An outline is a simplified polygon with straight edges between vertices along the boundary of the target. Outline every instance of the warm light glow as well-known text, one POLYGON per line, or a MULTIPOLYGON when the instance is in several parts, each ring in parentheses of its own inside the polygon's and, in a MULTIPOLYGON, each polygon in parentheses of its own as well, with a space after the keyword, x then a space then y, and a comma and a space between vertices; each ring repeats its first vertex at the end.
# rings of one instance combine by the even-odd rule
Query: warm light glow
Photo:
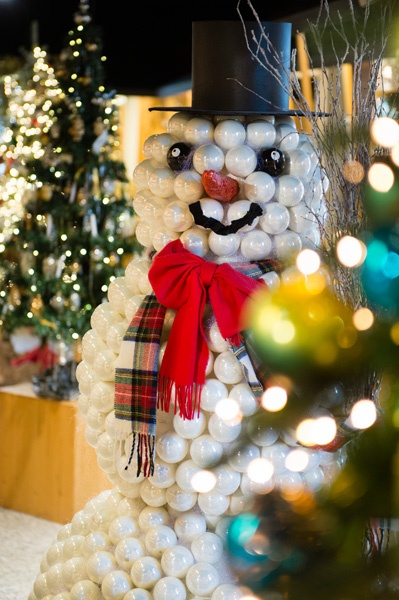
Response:
POLYGON ((199 493, 207 493, 211 491, 215 486, 217 482, 217 478, 216 478, 215 474, 210 471, 206 470, 201 470, 192 477, 190 482, 195 491, 199 493))
POLYGON ((247 470, 247 474, 250 480, 254 482, 254 483, 263 484, 269 481, 272 477, 274 472, 274 468, 271 462, 264 458, 256 458, 251 461, 248 465, 247 470))
POLYGON ((364 262, 367 252, 365 244, 356 238, 351 236, 343 236, 338 242, 336 248, 336 253, 339 260, 344 266, 353 268, 358 266, 364 262))
POLYGON ((358 331, 364 331, 371 328, 374 322, 374 314, 368 307, 363 307, 356 310, 352 317, 353 323, 355 327, 358 331))
POLYGON ((321 263, 319 255, 313 250, 309 249, 303 249, 298 255, 296 259, 296 264, 299 270, 305 275, 309 275, 316 272, 319 268, 321 263))
POLYGON ((351 183, 355 184, 359 184, 363 180, 364 176, 364 169, 362 165, 356 160, 349 160, 344 163, 343 174, 346 180, 351 183))
POLYGON ((382 147, 386 148, 390 148, 396 145, 399 141, 399 124, 393 118, 387 117, 380 117, 375 119, 371 125, 371 135, 376 144, 382 147))
POLYGON ((261 401, 263 408, 270 412, 275 412, 279 411, 283 409, 287 403, 288 396, 287 391, 283 388, 279 386, 271 386, 265 390, 262 396, 261 401))
POLYGON ((305 419, 299 424, 296 430, 296 434, 299 442, 304 446, 325 445, 331 442, 334 438, 337 431, 337 427, 335 421, 332 417, 325 416, 315 419, 305 419))
POLYGON ((301 449, 295 449, 290 451, 285 460, 285 465, 288 470, 295 472, 299 472, 305 470, 309 463, 309 455, 305 450, 301 449))
POLYGON ((356 402, 352 407, 349 418, 347 420, 347 424, 351 427, 355 429, 359 429, 363 430, 368 428, 374 424, 377 418, 377 412, 376 407, 373 401, 367 399, 363 399, 356 402))
POLYGON ((287 344, 292 341, 295 335, 295 328, 293 323, 288 319, 281 319, 272 325, 272 336, 275 342, 279 344, 287 344))
POLYGON ((387 165, 381 162, 375 162, 370 168, 368 172, 368 180, 370 184, 376 191, 381 192, 386 192, 390 190, 394 182, 394 174, 391 168, 387 165))
POLYGON ((239 405, 237 401, 231 398, 226 398, 217 402, 215 408, 215 412, 220 419, 222 419, 225 424, 233 426, 238 424, 242 420, 242 416, 239 405))

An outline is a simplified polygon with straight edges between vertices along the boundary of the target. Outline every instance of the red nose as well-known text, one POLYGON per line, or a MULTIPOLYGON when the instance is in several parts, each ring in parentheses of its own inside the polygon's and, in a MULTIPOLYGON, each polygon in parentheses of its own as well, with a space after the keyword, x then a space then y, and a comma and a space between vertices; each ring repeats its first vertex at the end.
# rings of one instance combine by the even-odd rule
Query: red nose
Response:
POLYGON ((213 170, 205 170, 202 175, 202 183, 207 194, 210 198, 224 202, 229 202, 238 194, 239 188, 238 182, 230 177, 213 170))

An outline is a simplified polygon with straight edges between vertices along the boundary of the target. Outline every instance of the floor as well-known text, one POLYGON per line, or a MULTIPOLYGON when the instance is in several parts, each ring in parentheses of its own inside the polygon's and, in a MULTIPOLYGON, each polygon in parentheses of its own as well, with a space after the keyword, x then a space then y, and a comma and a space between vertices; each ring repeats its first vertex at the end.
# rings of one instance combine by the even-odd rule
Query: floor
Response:
POLYGON ((0 507, 0 600, 29 600, 29 596, 33 589, 33 585, 37 576, 40 572, 40 564, 51 544, 55 541, 61 525, 59 524, 0 507))

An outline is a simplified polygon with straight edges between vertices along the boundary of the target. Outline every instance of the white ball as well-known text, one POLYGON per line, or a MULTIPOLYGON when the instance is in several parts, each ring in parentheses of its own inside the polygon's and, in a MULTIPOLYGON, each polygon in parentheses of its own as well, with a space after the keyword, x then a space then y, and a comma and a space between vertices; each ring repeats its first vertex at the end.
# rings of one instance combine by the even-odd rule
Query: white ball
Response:
POLYGON ((148 189, 144 188, 145 189, 139 189, 135 194, 133 198, 133 208, 135 213, 138 217, 142 217, 146 206, 147 202, 154 198, 153 194, 148 189))
POLYGON ((172 576, 167 576, 159 580, 155 585, 152 591, 153 597, 154 600, 169 600, 172 598, 175 600, 185 600, 187 596, 186 590, 185 586, 180 579, 172 576))
POLYGON ((301 234, 308 230, 312 227, 317 226, 317 220, 315 216, 309 208, 304 202, 301 202, 295 206, 289 208, 290 218, 289 226, 291 230, 301 234))
POLYGON ((241 364, 234 354, 230 350, 226 350, 218 355, 215 359, 214 364, 214 372, 217 378, 222 382, 226 384, 238 384, 243 378, 243 370, 241 364))
MULTIPOLYGON (((211 600, 240 600, 246 598, 244 597, 250 598, 242 588, 238 587, 233 584, 229 583, 225 583, 217 587, 212 594, 211 600)), ((272 598, 269 599, 272 600, 272 598)))
POLYGON ((189 143, 196 145, 202 144, 213 141, 213 137, 214 129, 213 123, 209 120, 205 118, 199 117, 194 117, 189 120, 186 125, 184 133, 185 140, 189 143))
POLYGON ((133 563, 137 558, 144 556, 145 552, 145 548, 144 544, 141 540, 134 537, 129 537, 120 541, 117 545, 115 549, 115 557, 117 562, 119 566, 126 571, 130 570, 133 563))
POLYGON ((164 572, 167 576, 171 576, 181 578, 185 576, 188 570, 194 563, 194 558, 190 550, 186 547, 182 545, 176 545, 172 548, 167 548, 163 554, 161 560, 161 566, 164 572))
POLYGON ((150 592, 142 588, 135 588, 133 589, 128 591, 126 595, 124 596, 123 600, 153 600, 153 597, 150 592))
POLYGON ((151 528, 145 535, 144 541, 147 551, 154 557, 160 559, 165 549, 174 546, 177 542, 177 537, 175 531, 170 527, 166 525, 161 525, 151 528))
POLYGON ((285 463, 286 458, 290 451, 290 447, 286 444, 281 442, 277 442, 269 446, 262 447, 261 454, 262 458, 265 458, 271 462, 274 468, 275 473, 283 472, 286 470, 285 463))
POLYGON ((228 463, 232 468, 241 473, 245 473, 250 462, 254 459, 260 457, 260 451, 259 447, 253 444, 247 444, 245 445, 241 445, 236 449, 231 451, 228 459, 228 463))
POLYGON ((106 551, 111 549, 112 544, 110 540, 109 535, 105 532, 95 531, 97 532, 91 532, 85 536, 85 539, 82 545, 82 552, 86 559, 94 553, 94 552, 102 550, 106 551))
POLYGON ((242 504, 244 499, 255 494, 266 494, 271 492, 274 488, 274 484, 273 477, 260 482, 252 480, 248 477, 247 473, 243 473, 241 482, 240 489, 243 495, 241 498, 237 497, 239 505, 238 509, 240 513, 242 509, 242 504))
POLYGON ((163 211, 163 220, 166 226, 173 231, 180 232, 187 230, 194 224, 194 218, 190 211, 186 202, 179 200, 178 201, 170 202, 163 211))
POLYGON ((152 243, 150 231, 150 226, 148 222, 142 220, 137 223, 135 233, 138 242, 143 246, 149 248, 151 247, 152 243))
POLYGON ((156 251, 160 251, 170 242, 175 240, 179 238, 179 234, 166 227, 162 221, 162 225, 158 223, 154 224, 150 227, 150 233, 152 245, 156 251))
POLYGON ((82 550, 81 550, 83 543, 85 540, 85 536, 81 535, 73 535, 64 541, 64 544, 62 550, 62 554, 65 561, 69 559, 77 556, 81 556, 82 550))
POLYGON ((279 276, 275 271, 271 271, 261 276, 261 278, 262 278, 265 282, 269 289, 270 290, 275 290, 279 288, 281 281, 279 276))
POLYGON ((156 168, 148 175, 148 185, 151 192, 156 196, 163 198, 167 198, 174 193, 174 189, 175 177, 174 173, 171 169, 164 167, 156 168))
POLYGON ((246 132, 244 125, 238 121, 230 119, 225 119, 217 124, 214 131, 214 140, 219 146, 225 150, 232 148, 245 142, 246 132))
POLYGON ((245 417, 251 416, 257 412, 259 405, 258 401, 253 394, 249 386, 245 381, 234 386, 233 386, 229 393, 229 397, 237 402, 239 406, 241 414, 245 417))
POLYGON ((264 203, 269 202, 273 197, 276 189, 276 185, 273 178, 269 174, 262 171, 255 171, 246 178, 244 184, 244 189, 245 195, 249 200, 264 203))
POLYGON ((228 398, 228 391, 226 385, 217 379, 211 378, 206 381, 202 389, 201 396, 201 408, 206 411, 214 412, 216 404, 221 400, 228 398))
POLYGON ((199 227, 195 226, 181 233, 180 239, 185 249, 189 251, 193 254, 201 257, 205 257, 209 250, 208 235, 206 231, 199 227))
POLYGON ((110 524, 108 533, 112 543, 116 546, 123 538, 130 537, 138 532, 138 526, 137 521, 133 518, 129 516, 125 515, 126 516, 119 516, 113 520, 110 524))
POLYGON ((225 164, 228 171, 233 175, 244 178, 251 174, 256 169, 257 161, 257 157, 255 151, 250 147, 246 145, 240 145, 228 150, 225 157, 225 164))
POLYGON ((176 518, 174 525, 175 532, 178 538, 179 542, 183 544, 190 543, 199 535, 205 533, 206 529, 206 522, 204 517, 196 512, 191 511, 180 515, 176 518))
POLYGON ((141 208, 141 213, 139 216, 144 220, 150 223, 152 221, 160 218, 169 200, 166 198, 162 198, 158 196, 151 195, 151 197, 146 198, 145 202, 141 208))
POLYGON ((224 214, 224 210, 222 205, 219 201, 212 199, 205 198, 200 201, 202 211, 205 216, 209 218, 213 218, 219 221, 223 219, 224 214))
POLYGON ((101 591, 99 587, 92 580, 84 579, 79 582, 75 583, 72 587, 70 591, 70 600, 101 600, 101 591))
POLYGON ((194 507, 197 500, 197 493, 183 490, 178 484, 174 484, 166 490, 166 499, 169 506, 174 510, 179 512, 183 512, 191 509, 194 507))
POLYGON ((168 121, 167 126, 167 131, 172 134, 177 136, 179 139, 183 139, 185 129, 187 124, 192 118, 190 114, 183 112, 177 112, 172 115, 168 121))
POLYGON ((304 151, 298 148, 289 153, 289 174, 296 176, 301 178, 306 176, 309 172, 311 167, 311 159, 309 155, 304 151))
MULTIPOLYGON (((251 204, 248 200, 238 200, 229 206, 227 212, 227 219, 230 224, 234 221, 243 217, 247 214, 250 208, 251 204)), ((255 228, 259 221, 259 217, 256 217, 251 224, 248 224, 240 228, 240 233, 244 233, 249 231, 255 228)))
POLYGON ((285 152, 293 150, 297 148, 300 140, 299 134, 294 126, 287 123, 280 123, 276 125, 276 137, 275 144, 278 145, 279 149, 285 152))
POLYGON ((158 488, 153 485, 149 479, 145 479, 140 485, 140 495, 144 502, 150 506, 154 507, 158 507, 163 506, 166 502, 166 494, 164 489, 158 488))
POLYGON ((287 207, 277 202, 271 202, 264 207, 264 212, 260 219, 259 223, 262 230, 269 234, 276 234, 281 233, 286 230, 289 225, 290 217, 289 211, 287 207))
POLYGON ((240 245, 240 236, 237 234, 219 235, 212 231, 211 232, 208 238, 209 248, 215 255, 220 256, 230 256, 234 254, 238 249, 240 245))
POLYGON ((207 170, 213 170, 219 172, 224 168, 224 155, 222 150, 214 144, 203 144, 194 150, 193 161, 193 165, 197 172, 202 173, 207 170))
POLYGON ((219 575, 215 567, 207 563, 195 563, 188 571, 186 577, 186 584, 191 593, 203 596, 210 595, 215 589, 219 583, 220 580, 219 575))
POLYGON ((186 439, 193 439, 201 435, 204 430, 206 426, 206 420, 204 414, 200 411, 199 415, 195 414, 194 418, 190 420, 181 418, 179 414, 176 414, 173 419, 173 426, 177 434, 181 436, 186 439))
POLYGON ((130 572, 131 577, 134 585, 146 589, 151 589, 162 576, 162 571, 160 563, 156 558, 145 556, 134 561, 130 572))
POLYGON ((241 251, 244 257, 250 260, 260 260, 266 258, 271 254, 273 247, 272 240, 267 232, 259 230, 254 230, 243 237, 241 241, 241 251))
POLYGON ((100 550, 92 554, 88 559, 86 565, 87 573, 90 579, 97 584, 101 584, 106 574, 117 569, 117 565, 116 560, 114 556, 111 552, 107 551, 100 550))
POLYGON ((140 529, 145 532, 154 527, 161 525, 168 524, 170 518, 168 513, 165 508, 161 507, 155 507, 145 506, 141 511, 138 517, 138 521, 140 529))
POLYGON ((208 429, 213 438, 221 443, 230 443, 238 438, 241 432, 242 428, 241 421, 233 424, 223 421, 215 412, 210 417, 208 424, 208 429))
POLYGON ((174 431, 168 431, 158 436, 156 447, 158 457, 166 463, 178 463, 182 461, 187 454, 188 450, 188 442, 174 431))
POLYGON ((130 576, 125 571, 121 570, 117 570, 107 574, 104 578, 101 586, 101 590, 105 600, 123 600, 127 592, 132 589, 132 582, 130 576))
POLYGON ((263 120, 257 120, 252 122, 247 125, 247 144, 256 148, 268 148, 273 146, 275 142, 276 138, 276 130, 274 124, 270 122, 263 120))
POLYGON ((139 190, 143 188, 148 188, 149 184, 148 182, 150 174, 152 174, 156 168, 156 164, 153 160, 149 159, 145 159, 136 165, 133 172, 133 181, 139 190))
POLYGON ((278 178, 276 187, 275 196, 276 200, 287 207, 296 205, 302 200, 304 193, 304 185, 302 181, 297 177, 290 175, 282 175, 278 178))
POLYGON ((152 485, 158 488, 167 488, 175 482, 175 472, 176 468, 174 464, 170 464, 161 460, 158 458, 156 458, 154 464, 154 472, 149 479, 152 485))
POLYGON ((198 504, 200 508, 204 514, 213 516, 217 516, 225 514, 229 507, 230 501, 229 497, 225 495, 213 491, 206 493, 202 493, 198 495, 198 504))
POLYGON ((304 487, 303 480, 301 474, 289 471, 286 471, 275 474, 275 484, 276 488, 280 490, 284 493, 289 493, 296 492, 304 487))
POLYGON ((188 171, 183 171, 176 176, 174 182, 174 193, 179 199, 189 203, 195 202, 202 197, 204 190, 200 174, 193 170, 186 170, 188 171))
POLYGON ((259 446, 270 446, 276 442, 279 437, 279 431, 271 426, 260 425, 259 421, 253 420, 248 423, 247 427, 247 431, 249 439, 255 444, 259 446))
POLYGON ((202 468, 207 469, 218 464, 222 457, 223 453, 223 445, 208 434, 200 436, 192 441, 190 448, 190 455, 195 464, 202 468))
POLYGON ((169 133, 162 133, 151 136, 152 142, 149 149, 150 149, 151 157, 159 163, 166 165, 167 163, 167 154, 170 146, 179 141, 178 137, 169 133))
POLYGON ((274 236, 274 243, 276 255, 279 260, 286 261, 295 258, 302 248, 302 242, 300 237, 298 233, 288 230, 274 236))
POLYGON ((191 546, 191 551, 194 557, 197 562, 204 562, 214 564, 218 562, 222 558, 223 552, 223 543, 219 536, 211 532, 207 532, 193 539, 191 546))
POLYGON ((228 496, 232 494, 239 488, 241 480, 241 474, 235 470, 227 464, 221 464, 213 469, 213 472, 216 477, 216 484, 212 491, 228 496))
MULTIPOLYGON (((106 338, 108 346, 111 350, 117 354, 119 354, 122 342, 127 329, 125 321, 121 322, 110 325, 107 331, 107 338, 106 338)), ((123 314, 126 315, 126 303, 130 299, 126 298, 124 303, 123 310, 124 310, 123 314)))
POLYGON ((183 491, 191 493, 196 492, 191 482, 194 476, 202 470, 202 468, 196 464, 192 459, 186 460, 179 464, 176 470, 176 481, 179 486, 183 491))

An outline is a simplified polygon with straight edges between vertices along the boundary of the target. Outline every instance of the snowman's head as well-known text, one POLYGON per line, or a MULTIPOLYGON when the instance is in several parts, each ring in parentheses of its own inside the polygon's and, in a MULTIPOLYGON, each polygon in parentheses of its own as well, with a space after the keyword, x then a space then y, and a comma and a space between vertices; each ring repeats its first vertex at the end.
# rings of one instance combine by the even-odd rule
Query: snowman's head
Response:
POLYGON ((133 178, 137 188, 133 203, 135 211, 139 218, 136 230, 137 240, 146 248, 160 251, 168 242, 180 238, 186 249, 204 258, 218 262, 231 262, 276 259, 287 262, 304 247, 317 248, 320 242, 320 228, 325 215, 324 197, 328 187, 328 181, 320 165, 310 137, 306 134, 298 132, 293 118, 289 116, 255 116, 193 115, 183 109, 171 116, 167 124, 167 132, 151 135, 144 143, 144 159, 135 168, 133 178))

